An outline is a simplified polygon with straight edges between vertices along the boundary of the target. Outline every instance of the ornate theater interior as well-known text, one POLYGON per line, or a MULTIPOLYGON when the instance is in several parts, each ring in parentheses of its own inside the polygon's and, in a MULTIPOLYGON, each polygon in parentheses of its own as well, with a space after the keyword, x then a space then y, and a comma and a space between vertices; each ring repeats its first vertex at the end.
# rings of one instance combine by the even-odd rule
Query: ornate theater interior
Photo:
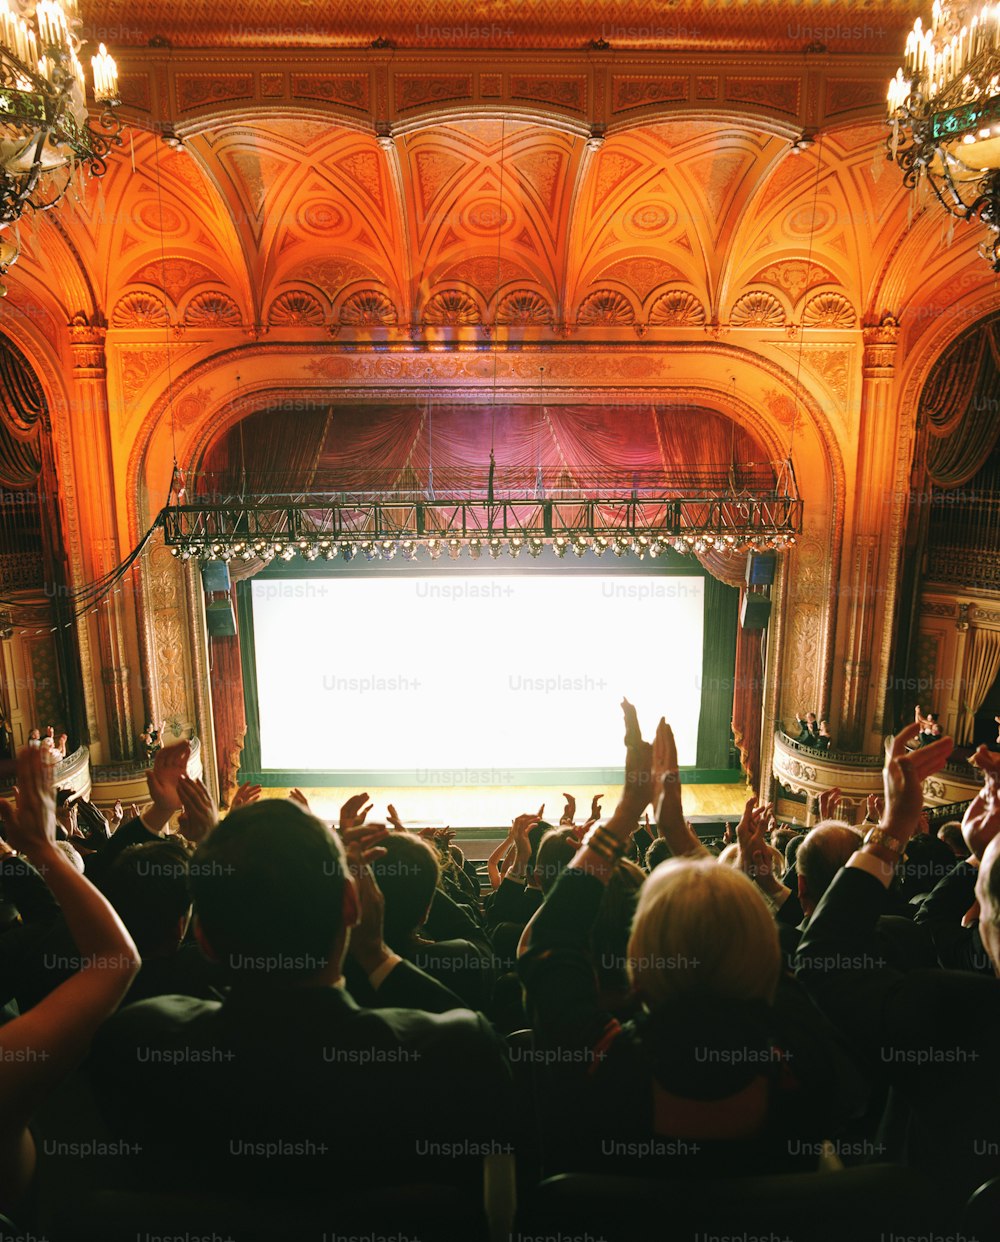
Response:
MULTIPOLYGON (((217 818, 259 784, 262 804, 297 791, 324 820, 362 789, 376 809, 453 837, 488 888, 486 861, 521 811, 555 825, 567 787, 611 816, 623 778, 620 700, 635 702, 648 739, 663 714, 676 734, 685 813, 701 842, 728 844, 749 796, 798 834, 830 816, 859 829, 882 792, 886 740, 919 718, 923 743, 949 736, 955 748, 923 781, 922 808, 931 832, 967 817, 997 745, 1000 704, 1000 183, 997 7, 904 0, 805 2, 414 0, 360 6, 341 0, 261 0, 245 5, 154 0, 4 1, 0 91, 0 709, 8 791, 21 747, 53 745, 56 785, 105 814, 150 801, 147 771, 159 750, 180 745, 217 818)), ((556 1194, 539 1220, 576 1220, 556 1194)))

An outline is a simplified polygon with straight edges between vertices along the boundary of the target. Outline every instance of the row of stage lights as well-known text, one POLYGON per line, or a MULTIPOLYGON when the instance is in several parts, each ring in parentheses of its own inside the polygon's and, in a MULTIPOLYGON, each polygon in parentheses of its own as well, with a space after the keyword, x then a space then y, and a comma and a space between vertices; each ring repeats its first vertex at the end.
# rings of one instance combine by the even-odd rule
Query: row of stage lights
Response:
POLYGON ((455 561, 466 551, 471 559, 477 560, 485 553, 494 559, 507 555, 516 558, 523 552, 534 559, 541 555, 546 543, 550 542, 556 556, 562 558, 571 552, 580 558, 589 550, 599 557, 610 551, 616 556, 656 557, 670 550, 680 553, 703 554, 714 548, 726 552, 781 550, 795 544, 795 534, 778 533, 774 535, 746 540, 733 535, 637 536, 557 536, 548 541, 540 537, 460 537, 417 539, 331 539, 268 540, 264 539, 207 542, 183 541, 171 547, 172 555, 184 561, 194 558, 249 561, 257 559, 267 562, 277 559, 289 561, 300 555, 307 561, 341 559, 349 561, 360 555, 367 561, 394 559, 397 553, 405 560, 415 561, 422 550, 434 561, 446 554, 455 561))

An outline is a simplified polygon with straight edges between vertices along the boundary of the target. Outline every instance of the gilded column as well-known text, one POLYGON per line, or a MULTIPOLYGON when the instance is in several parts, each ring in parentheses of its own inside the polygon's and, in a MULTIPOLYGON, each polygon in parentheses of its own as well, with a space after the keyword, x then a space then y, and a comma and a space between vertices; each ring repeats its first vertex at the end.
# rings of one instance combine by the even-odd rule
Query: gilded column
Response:
POLYGON ((900 449, 908 444, 912 450, 912 437, 900 428, 895 407, 894 368, 899 329, 895 319, 887 315, 880 324, 864 328, 863 377, 852 532, 845 554, 841 579, 842 605, 838 612, 845 640, 841 648, 843 675, 839 717, 834 723, 838 749, 875 751, 880 742, 898 577, 895 551, 901 531, 900 513, 905 521, 907 463, 900 478, 900 449))
MULTIPOLYGON (((115 487, 111 449, 105 346, 106 326, 98 321, 90 322, 80 313, 69 324, 71 350, 74 364, 70 430, 82 553, 77 586, 100 579, 122 561, 115 520, 115 487)), ((138 732, 133 717, 127 635, 128 594, 133 588, 128 578, 98 604, 89 618, 92 635, 95 631, 100 662, 100 689, 91 685, 87 690, 104 703, 102 737, 91 737, 98 762, 132 759, 138 732)))

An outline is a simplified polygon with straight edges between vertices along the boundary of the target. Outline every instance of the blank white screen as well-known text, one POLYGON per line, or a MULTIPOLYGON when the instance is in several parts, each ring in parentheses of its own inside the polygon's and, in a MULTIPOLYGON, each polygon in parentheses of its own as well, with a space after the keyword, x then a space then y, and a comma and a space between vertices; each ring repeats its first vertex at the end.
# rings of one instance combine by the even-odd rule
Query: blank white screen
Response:
POLYGON ((621 768, 625 759, 620 701, 624 695, 636 704, 645 736, 650 740, 660 714, 674 727, 681 765, 695 766, 702 675, 703 583, 699 577, 527 573, 519 576, 435 572, 431 575, 254 580, 252 587, 263 769, 289 770, 405 770, 621 768))

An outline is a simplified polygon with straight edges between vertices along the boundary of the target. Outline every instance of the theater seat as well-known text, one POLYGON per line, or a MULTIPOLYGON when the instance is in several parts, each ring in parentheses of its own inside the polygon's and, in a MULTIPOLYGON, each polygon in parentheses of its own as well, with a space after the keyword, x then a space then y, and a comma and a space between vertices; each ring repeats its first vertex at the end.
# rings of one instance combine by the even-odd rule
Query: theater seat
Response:
POLYGON ((983 1184, 971 1197, 963 1215, 961 1232, 967 1237, 974 1238, 979 1242, 1000 1242, 1000 1176, 983 1184))
POLYGON ((545 1179, 525 1200, 517 1222, 521 1235, 604 1238, 605 1242, 695 1242, 695 1238, 746 1236, 816 1242, 884 1242, 885 1236, 925 1235, 936 1218, 935 1199, 926 1179, 905 1168, 882 1164, 830 1172, 678 1182, 640 1178, 566 1174, 545 1179))
POLYGON ((50 1235, 52 1242, 136 1242, 136 1238, 224 1239, 229 1242, 319 1242, 323 1238, 419 1238, 423 1242, 453 1242, 459 1236, 473 1242, 489 1242, 482 1200, 437 1184, 384 1188, 349 1198, 333 1187, 328 1195, 290 1200, 265 1197, 235 1197, 224 1195, 165 1193, 113 1190, 95 1190, 74 1208, 75 1220, 63 1217, 50 1235))

